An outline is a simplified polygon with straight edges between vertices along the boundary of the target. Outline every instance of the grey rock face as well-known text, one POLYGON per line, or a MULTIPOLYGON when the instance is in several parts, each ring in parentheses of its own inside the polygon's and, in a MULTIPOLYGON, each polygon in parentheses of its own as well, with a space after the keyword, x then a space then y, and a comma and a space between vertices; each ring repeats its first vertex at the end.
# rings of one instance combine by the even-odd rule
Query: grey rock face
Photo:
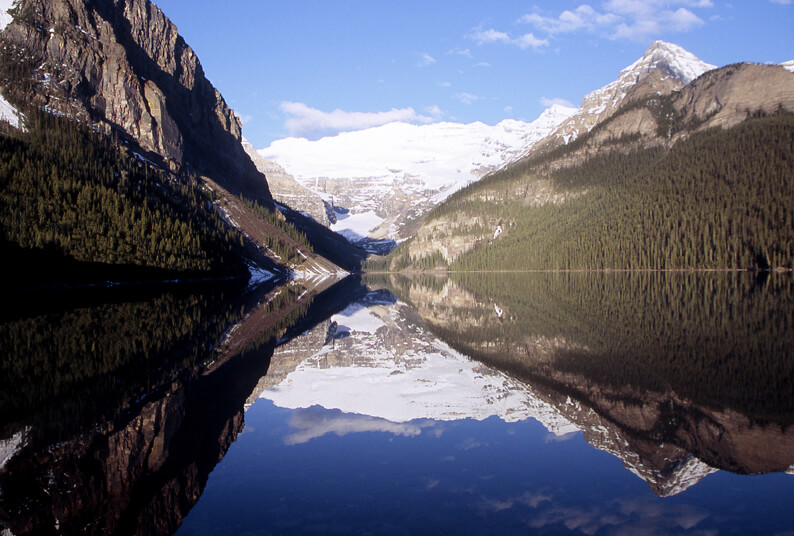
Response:
POLYGON ((150 0, 23 0, 17 6, 14 20, 1 34, 5 58, 29 66, 31 84, 18 84, 6 79, 7 90, 18 100, 30 102, 51 111, 91 122, 106 132, 112 132, 161 158, 172 170, 186 168, 214 179, 234 194, 241 194, 272 207, 272 201, 265 179, 256 169, 241 146, 241 124, 220 94, 207 79, 196 55, 179 34, 175 26, 150 0))
POLYGON ((329 227, 331 223, 329 219, 326 204, 320 196, 299 184, 286 170, 276 163, 265 159, 257 153, 253 146, 243 139, 243 147, 260 172, 266 176, 271 193, 276 201, 293 209, 307 214, 316 221, 324 226, 329 227))

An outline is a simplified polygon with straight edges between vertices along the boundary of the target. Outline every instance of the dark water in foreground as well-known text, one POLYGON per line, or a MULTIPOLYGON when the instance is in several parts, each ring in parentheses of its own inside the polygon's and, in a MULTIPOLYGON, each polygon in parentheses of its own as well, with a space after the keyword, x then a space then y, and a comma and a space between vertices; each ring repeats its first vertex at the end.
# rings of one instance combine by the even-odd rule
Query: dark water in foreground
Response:
POLYGON ((0 411, 0 528, 12 533, 167 534, 417 534, 794 534, 794 281, 789 275, 711 274, 502 274, 474 276, 348 279, 316 296, 299 286, 247 294, 236 288, 195 288, 133 296, 116 294, 6 310, 0 330, 3 351, 0 411))

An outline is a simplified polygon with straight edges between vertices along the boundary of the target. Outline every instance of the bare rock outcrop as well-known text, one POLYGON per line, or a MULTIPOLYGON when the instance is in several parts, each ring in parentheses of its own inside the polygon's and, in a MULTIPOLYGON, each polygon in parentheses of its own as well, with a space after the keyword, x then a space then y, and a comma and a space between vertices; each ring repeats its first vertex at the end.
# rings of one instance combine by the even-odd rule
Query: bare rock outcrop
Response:
POLYGON ((267 179, 271 193, 276 201, 293 209, 307 214, 317 222, 327 227, 331 225, 326 204, 320 196, 299 184, 285 169, 276 163, 263 158, 247 140, 243 140, 243 147, 258 169, 267 179))
POLYGON ((780 66, 743 63, 728 66, 708 73, 683 89, 674 99, 674 107, 680 113, 684 124, 699 124, 701 129, 717 126, 728 128, 743 121, 755 112, 772 113, 781 108, 794 112, 794 74, 780 66))

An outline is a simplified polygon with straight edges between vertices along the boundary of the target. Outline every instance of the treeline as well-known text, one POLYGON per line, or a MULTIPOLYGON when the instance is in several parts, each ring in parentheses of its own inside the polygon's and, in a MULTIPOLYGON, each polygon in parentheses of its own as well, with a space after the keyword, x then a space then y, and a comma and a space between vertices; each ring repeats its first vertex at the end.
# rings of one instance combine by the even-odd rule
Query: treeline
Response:
POLYGON ((153 268, 183 273, 206 274, 242 274, 245 269, 241 256, 242 234, 226 225, 197 180, 190 175, 174 175, 118 148, 112 139, 62 117, 31 109, 26 112, 27 126, 25 131, 6 130, 0 137, 0 222, 4 243, 28 251, 49 251, 78 262, 153 268))
MULTIPOLYGON (((428 215, 431 220, 456 213, 503 222, 504 233, 496 239, 485 239, 450 265, 451 270, 662 269, 743 269, 794 268, 794 158, 794 114, 782 112, 766 117, 756 117, 728 130, 718 128, 691 135, 668 151, 661 148, 637 149, 627 153, 618 149, 592 157, 579 165, 551 171, 549 155, 502 170, 455 194, 428 215), (564 202, 535 204, 523 196, 538 181, 547 181, 564 202)), ((407 258, 407 247, 402 247, 378 266, 421 268, 417 259, 407 258)), ((468 234, 468 228, 450 229, 451 233, 468 234)), ((556 150, 554 159, 565 153, 556 150)), ((423 262, 437 265, 438 259, 423 262)))
MULTIPOLYGON (((560 382, 560 373, 612 388, 663 393, 671 390, 681 397, 718 409, 729 407, 754 417, 789 424, 794 423, 794 402, 790 397, 794 384, 794 280, 786 274, 756 275, 745 273, 680 273, 553 273, 451 274, 450 279, 462 290, 476 297, 467 307, 458 299, 454 305, 435 304, 432 317, 424 319, 431 331, 468 356, 532 382, 541 379, 560 382), (494 304, 503 314, 497 315, 494 304)), ((404 300, 411 285, 426 285, 426 280, 404 278, 406 282, 396 285, 395 292, 404 300)), ((436 280, 431 287, 436 289, 444 280, 436 280)))

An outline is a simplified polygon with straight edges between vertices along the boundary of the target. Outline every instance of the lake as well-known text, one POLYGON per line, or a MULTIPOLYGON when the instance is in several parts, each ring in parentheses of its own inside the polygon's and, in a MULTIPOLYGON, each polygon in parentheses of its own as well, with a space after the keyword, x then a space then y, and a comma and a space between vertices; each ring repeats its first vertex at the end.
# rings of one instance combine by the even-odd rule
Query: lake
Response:
POLYGON ((60 304, 42 300, 5 313, 0 331, 4 351, 0 431, 0 526, 10 533, 267 534, 791 534, 794 529, 794 281, 790 274, 712 273, 572 273, 564 274, 471 274, 351 277, 314 294, 297 285, 252 291, 230 285, 64 297, 60 304))

